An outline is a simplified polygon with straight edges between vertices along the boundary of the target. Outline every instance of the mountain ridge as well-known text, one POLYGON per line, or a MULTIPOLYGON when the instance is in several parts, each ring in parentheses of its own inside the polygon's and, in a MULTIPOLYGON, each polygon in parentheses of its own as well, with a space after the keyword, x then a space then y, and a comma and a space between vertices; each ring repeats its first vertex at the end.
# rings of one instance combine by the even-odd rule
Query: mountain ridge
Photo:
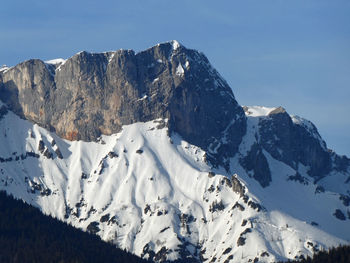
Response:
POLYGON ((131 50, 118 50, 114 52, 96 53, 80 52, 60 64, 54 69, 40 60, 29 60, 2 72, 2 80, 0 84, 1 98, 15 112, 21 116, 55 132, 64 138, 71 140, 81 139, 87 141, 95 140, 102 134, 108 135, 118 132, 122 126, 139 121, 148 121, 159 118, 168 118, 170 131, 176 131, 190 142, 207 149, 217 144, 224 130, 230 130, 227 137, 227 143, 217 150, 219 156, 211 161, 220 159, 226 155, 233 155, 245 131, 245 116, 228 85, 211 65, 206 57, 201 53, 184 47, 176 41, 161 44, 137 53, 131 50))
MULTIPOLYGON (((53 132, 18 117, 13 99, 16 93, 2 93, 12 87, 4 83, 3 78, 8 71, 0 71, 0 90, 1 97, 0 110, 0 143, 5 146, 0 150, 1 188, 37 206, 44 212, 55 216, 75 226, 97 234, 102 238, 145 258, 160 261, 188 258, 200 262, 244 262, 257 260, 265 262, 297 258, 302 255, 310 255, 317 250, 349 242, 350 202, 350 159, 330 151, 312 123, 300 117, 290 115, 281 107, 271 108, 255 106, 239 106, 226 82, 215 84, 222 78, 198 52, 191 53, 195 59, 189 62, 193 80, 186 70, 186 57, 181 57, 182 52, 193 52, 178 45, 178 58, 165 62, 172 69, 161 71, 165 82, 171 80, 180 83, 180 97, 176 98, 177 86, 161 85, 160 90, 169 88, 174 104, 185 105, 185 111, 175 105, 169 107, 169 115, 151 115, 153 120, 134 119, 111 134, 98 136, 89 142, 63 139, 53 132), (191 127, 183 125, 182 117, 188 118, 188 110, 193 118, 198 114, 203 120, 188 119, 191 127), (211 129, 203 124, 216 124, 211 129), (196 96, 201 102, 192 103, 196 96), (223 115, 226 108, 233 108, 223 115), (194 111, 199 104, 200 110, 194 111)), ((172 42, 140 52, 173 52, 172 42)), ((147 101, 150 94, 139 92, 135 98, 148 107, 147 101)), ((94 61, 110 52, 89 59, 85 51, 75 56, 94 61)), ((100 68, 98 63, 86 62, 84 67, 100 68)), ((52 77, 44 62, 39 62, 41 68, 52 77)), ((89 91, 86 87, 80 87, 79 77, 76 88, 89 91)), ((150 88, 158 76, 152 74, 150 88)), ((62 65, 63 61, 57 61, 57 71, 62 65)), ((33 89, 30 85, 17 90, 33 89)), ((39 83, 34 74, 32 83, 39 83)), ((138 109, 129 105, 130 112, 138 109)), ((114 75, 122 74, 121 70, 114 75)))

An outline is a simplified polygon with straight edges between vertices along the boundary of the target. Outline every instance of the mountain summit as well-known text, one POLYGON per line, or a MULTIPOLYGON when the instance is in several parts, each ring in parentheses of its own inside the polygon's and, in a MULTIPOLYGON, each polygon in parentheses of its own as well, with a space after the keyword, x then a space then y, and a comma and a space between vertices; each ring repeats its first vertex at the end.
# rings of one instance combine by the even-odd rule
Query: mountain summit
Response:
POLYGON ((185 48, 176 41, 158 45, 137 54, 131 50, 120 50, 113 52, 94 54, 86 52, 81 52, 66 60, 54 60, 47 63, 37 59, 26 61, 12 68, 2 72, 1 98, 12 111, 29 120, 49 129, 65 139, 74 140, 94 141, 103 134, 108 135, 121 131, 121 126, 138 122, 144 122, 160 118, 168 120, 170 132, 177 132, 186 140, 207 150, 216 149, 212 153, 229 156, 233 156, 245 132, 246 120, 243 110, 237 103, 231 89, 202 53, 185 48), (218 145, 222 137, 226 137, 226 143, 218 145))
POLYGON ((12 67, 1 67, 0 73, 0 188, 38 207, 44 212, 99 236, 103 239, 140 256, 158 262, 181 259, 190 262, 272 262, 303 257, 317 251, 350 242, 350 159, 330 151, 311 121, 289 114, 283 107, 241 106, 236 101, 231 89, 202 53, 184 47, 176 41, 170 41, 138 53, 128 50, 94 54, 83 51, 66 60, 58 59, 49 61, 29 60, 12 67))

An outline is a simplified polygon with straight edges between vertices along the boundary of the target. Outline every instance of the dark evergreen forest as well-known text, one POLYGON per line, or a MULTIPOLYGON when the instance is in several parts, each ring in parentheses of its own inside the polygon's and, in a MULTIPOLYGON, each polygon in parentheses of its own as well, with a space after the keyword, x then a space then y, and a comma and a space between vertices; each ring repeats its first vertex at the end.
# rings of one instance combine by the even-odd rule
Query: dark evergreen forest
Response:
POLYGON ((39 262, 72 263, 89 262, 93 263, 100 262, 123 262, 127 263, 140 262, 149 262, 117 248, 113 245, 102 241, 99 237, 82 231, 55 219, 49 216, 43 215, 38 209, 31 206, 6 194, 5 192, 0 192, 0 262, 13 263, 39 262))
MULTIPOLYGON (((340 247, 333 248, 328 251, 320 251, 315 254, 312 259, 310 257, 299 259, 300 260, 286 261, 289 263, 350 263, 350 246, 338 246, 340 247)), ((281 263, 283 262, 278 262, 281 263)))

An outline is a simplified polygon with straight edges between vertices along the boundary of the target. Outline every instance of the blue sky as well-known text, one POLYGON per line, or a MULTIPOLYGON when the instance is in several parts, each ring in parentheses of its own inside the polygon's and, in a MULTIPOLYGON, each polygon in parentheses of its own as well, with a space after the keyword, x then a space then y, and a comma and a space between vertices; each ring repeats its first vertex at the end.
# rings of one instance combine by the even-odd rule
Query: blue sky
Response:
POLYGON ((224 0, 220 1, 194 0, 182 0, 176 1, 162 0, 94 1, 11 0, 2 2, 0 6, 0 64, 13 65, 30 58, 39 58, 45 60, 61 57, 65 59, 82 50, 98 52, 123 48, 139 51, 164 41, 176 39, 187 47, 197 49, 205 53, 209 59, 231 86, 239 103, 245 105, 283 106, 289 113, 299 115, 313 121, 330 148, 341 154, 350 154, 350 1, 346 0, 224 0))

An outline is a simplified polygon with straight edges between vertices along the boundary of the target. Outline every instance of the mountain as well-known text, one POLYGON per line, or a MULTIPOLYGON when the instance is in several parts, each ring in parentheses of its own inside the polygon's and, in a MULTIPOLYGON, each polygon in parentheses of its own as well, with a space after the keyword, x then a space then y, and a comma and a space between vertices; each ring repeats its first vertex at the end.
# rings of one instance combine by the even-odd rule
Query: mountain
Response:
POLYGON ((239 106, 231 89, 202 53, 186 48, 174 41, 157 45, 139 53, 123 50, 98 54, 81 52, 66 60, 43 61, 30 60, 13 67, 0 69, 0 146, 0 188, 49 214, 74 226, 98 235, 103 239, 144 258, 159 262, 179 259, 196 262, 271 262, 311 255, 316 251, 347 243, 350 239, 350 160, 329 150, 311 121, 289 114, 281 107, 273 108, 239 106))
POLYGON ((37 59, 26 61, 2 73, 2 90, 0 98, 18 115, 57 133, 60 137, 71 140, 95 141, 101 134, 110 135, 120 131, 123 125, 154 120, 160 118, 169 120, 170 130, 179 133, 186 140, 205 149, 216 146, 221 137, 226 136, 227 140, 225 146, 218 147, 218 154, 231 155, 235 152, 245 131, 245 117, 242 109, 235 100, 231 89, 210 64, 205 56, 197 51, 186 49, 177 42, 161 44, 137 54, 130 50, 121 50, 99 54, 81 52, 66 61, 58 60, 47 63, 37 59))

